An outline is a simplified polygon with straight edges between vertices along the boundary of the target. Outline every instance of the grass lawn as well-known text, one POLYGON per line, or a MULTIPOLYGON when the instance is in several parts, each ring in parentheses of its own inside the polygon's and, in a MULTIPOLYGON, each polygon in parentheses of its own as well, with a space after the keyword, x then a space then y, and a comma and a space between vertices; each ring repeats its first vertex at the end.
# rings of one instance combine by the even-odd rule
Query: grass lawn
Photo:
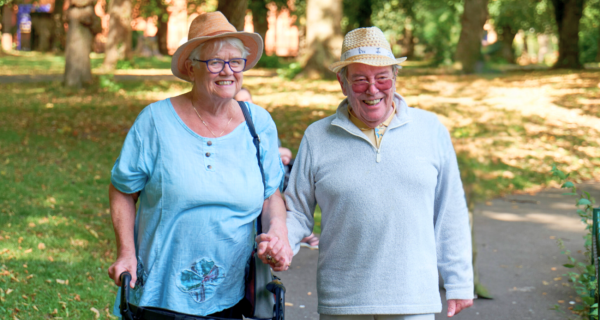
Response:
MULTIPOLYGON (((57 55, 49 53, 12 51, 11 55, 0 57, 0 75, 46 74, 63 74, 65 66, 65 59, 64 55, 57 55)), ((171 57, 135 57, 130 61, 118 61, 117 68, 117 72, 122 70, 141 69, 170 69, 171 61, 171 57)), ((93 70, 98 72, 104 60, 104 54, 99 54, 91 53, 91 65, 93 70)))
MULTIPOLYGON (((4 96, 0 111, 0 319, 93 319, 96 312, 108 319, 116 289, 107 275, 107 269, 115 257, 115 244, 108 207, 107 190, 112 165, 119 153, 124 137, 140 110, 150 102, 189 90, 189 85, 183 82, 139 81, 116 83, 107 80, 81 92, 63 88, 59 83, 9 84, 0 85, 0 94, 4 96)), ((465 188, 472 201, 483 201, 491 197, 522 190, 533 192, 542 186, 552 184, 548 172, 555 161, 565 171, 572 171, 577 179, 600 178, 600 72, 535 72, 488 76, 402 75, 398 80, 398 90, 412 106, 435 112, 451 132, 459 158, 465 188)), ((278 126, 283 145, 296 152, 305 129, 310 123, 332 114, 342 97, 337 83, 330 81, 289 81, 274 77, 247 77, 244 83, 254 95, 255 102, 269 110, 278 126)))

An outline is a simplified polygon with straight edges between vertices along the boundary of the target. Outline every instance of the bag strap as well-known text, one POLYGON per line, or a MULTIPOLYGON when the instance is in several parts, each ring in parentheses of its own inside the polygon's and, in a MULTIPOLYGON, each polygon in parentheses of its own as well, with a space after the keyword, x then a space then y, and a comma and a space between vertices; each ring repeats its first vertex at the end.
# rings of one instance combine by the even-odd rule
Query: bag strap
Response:
MULTIPOLYGON (((245 103, 241 101, 237 101, 241 108, 248 127, 251 134, 253 138, 253 142, 257 150, 256 154, 263 184, 264 189, 266 192, 266 186, 264 172, 260 156, 260 138, 256 131, 248 108, 245 103)), ((262 234, 262 210, 257 219, 257 234, 262 234)))

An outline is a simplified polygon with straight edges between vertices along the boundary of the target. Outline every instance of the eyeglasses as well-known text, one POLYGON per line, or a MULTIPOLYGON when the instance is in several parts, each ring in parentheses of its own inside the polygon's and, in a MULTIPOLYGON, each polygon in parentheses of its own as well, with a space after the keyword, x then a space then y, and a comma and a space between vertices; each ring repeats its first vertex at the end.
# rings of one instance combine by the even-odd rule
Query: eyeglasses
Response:
POLYGON ((226 64, 228 64, 232 72, 237 73, 242 72, 245 68, 246 63, 246 59, 242 58, 236 58, 226 61, 221 59, 215 58, 216 59, 204 60, 192 59, 195 61, 202 62, 206 63, 207 68, 210 73, 217 74, 221 72, 224 68, 226 64))
POLYGON ((352 84, 352 90, 356 93, 362 93, 366 91, 370 88, 371 85, 375 85, 375 86, 378 90, 382 91, 390 89, 393 85, 393 79, 387 78, 383 78, 385 79, 379 79, 374 82, 375 83, 370 83, 365 80, 360 80, 352 84))

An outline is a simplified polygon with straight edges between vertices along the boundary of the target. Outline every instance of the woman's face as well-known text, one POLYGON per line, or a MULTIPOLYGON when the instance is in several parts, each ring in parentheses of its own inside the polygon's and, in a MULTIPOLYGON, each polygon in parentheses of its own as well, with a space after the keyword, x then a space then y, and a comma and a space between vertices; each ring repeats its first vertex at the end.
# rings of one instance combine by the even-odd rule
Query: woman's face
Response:
MULTIPOLYGON (((197 92, 204 96, 208 96, 219 99, 232 99, 242 87, 243 76, 243 72, 234 73, 229 66, 229 64, 225 64, 223 69, 220 73, 214 74, 208 71, 207 64, 203 62, 199 62, 194 66, 190 65, 188 70, 193 71, 188 73, 192 81, 197 92)), ((200 60, 208 60, 217 58, 226 61, 236 58, 242 58, 242 53, 234 47, 228 44, 224 44, 222 48, 217 52, 209 52, 205 51, 200 54, 200 60)))

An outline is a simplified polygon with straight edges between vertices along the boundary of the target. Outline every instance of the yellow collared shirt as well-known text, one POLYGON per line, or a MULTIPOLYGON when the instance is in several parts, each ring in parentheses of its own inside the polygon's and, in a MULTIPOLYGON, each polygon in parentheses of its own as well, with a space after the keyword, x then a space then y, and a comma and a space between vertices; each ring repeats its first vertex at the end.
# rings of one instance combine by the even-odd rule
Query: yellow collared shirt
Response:
POLYGON ((393 102, 392 106, 393 110, 389 117, 382 123, 375 128, 370 128, 363 122, 355 116, 351 108, 349 108, 349 117, 352 123, 358 127, 369 139, 374 146, 379 149, 381 142, 383 136, 387 128, 395 115, 395 105, 393 102))

